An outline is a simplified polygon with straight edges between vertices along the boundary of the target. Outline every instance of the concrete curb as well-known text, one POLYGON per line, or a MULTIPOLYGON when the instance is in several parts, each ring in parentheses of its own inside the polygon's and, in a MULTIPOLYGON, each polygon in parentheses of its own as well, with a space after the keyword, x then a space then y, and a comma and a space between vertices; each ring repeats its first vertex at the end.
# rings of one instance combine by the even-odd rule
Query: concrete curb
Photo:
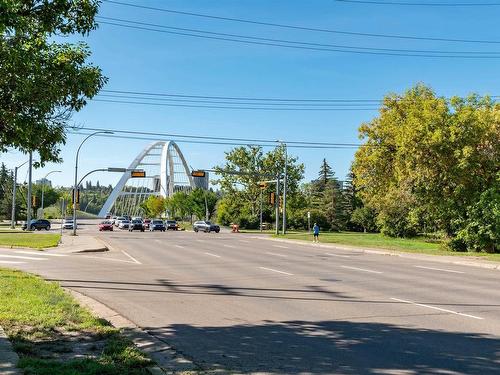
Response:
POLYGON ((318 243, 320 244, 309 243, 305 241, 285 239, 266 237, 260 237, 257 238, 273 241, 297 244, 306 245, 313 247, 317 247, 329 249, 337 249, 351 251, 356 251, 371 254, 396 256, 403 258, 415 259, 443 263, 474 267, 487 269, 498 270, 500 271, 500 263, 493 262, 489 263, 478 261, 463 259, 450 259, 445 255, 434 255, 410 253, 388 250, 367 248, 369 249, 345 245, 325 244, 318 243))
POLYGON ((3 375, 19 375, 23 374, 22 370, 17 368, 17 364, 19 360, 17 353, 13 350, 12 346, 5 333, 2 327, 0 325, 0 373, 3 375))
POLYGON ((134 323, 102 303, 88 296, 74 290, 67 288, 63 288, 68 292, 82 305, 86 307, 90 310, 97 316, 108 321, 115 327, 121 329, 124 335, 129 339, 142 351, 150 356, 157 364, 157 366, 151 366, 148 370, 152 375, 165 374, 172 374, 185 371, 186 372, 198 370, 198 367, 194 363, 178 354, 175 349, 151 334, 143 330, 134 323))

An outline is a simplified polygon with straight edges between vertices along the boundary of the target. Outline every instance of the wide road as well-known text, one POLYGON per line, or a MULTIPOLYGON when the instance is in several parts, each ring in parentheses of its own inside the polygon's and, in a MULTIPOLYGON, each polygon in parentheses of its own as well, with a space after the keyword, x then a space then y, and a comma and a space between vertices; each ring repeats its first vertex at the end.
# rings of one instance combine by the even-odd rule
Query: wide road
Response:
POLYGON ((328 249, 307 243, 295 244, 274 241, 253 235, 223 233, 215 234, 184 232, 149 233, 117 231, 98 235, 114 247, 112 252, 58 256, 16 250, 0 252, 0 266, 9 266, 37 273, 101 301, 170 345, 203 369, 224 369, 230 372, 252 372, 281 374, 500 374, 500 271, 367 253, 337 248, 328 249))

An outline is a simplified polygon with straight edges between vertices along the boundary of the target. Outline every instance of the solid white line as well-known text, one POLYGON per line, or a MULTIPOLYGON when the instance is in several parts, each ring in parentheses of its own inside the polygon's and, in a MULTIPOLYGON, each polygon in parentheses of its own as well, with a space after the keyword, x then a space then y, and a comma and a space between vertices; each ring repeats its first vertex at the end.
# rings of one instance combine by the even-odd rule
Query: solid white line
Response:
POLYGON ((223 247, 232 248, 237 248, 235 246, 231 245, 223 244, 223 247))
POLYGON ((350 256, 346 255, 335 254, 329 253, 324 253, 327 255, 335 257, 350 258, 350 256))
POLYGON ((27 262, 11 261, 0 261, 0 264, 23 264, 27 262))
POLYGON ((95 256, 83 255, 79 255, 79 257, 89 258, 93 259, 97 259, 101 260, 118 262, 131 264, 135 264, 135 262, 128 260, 118 259, 101 257, 95 256))
POLYGON ((464 274, 465 272, 458 271, 452 270, 443 269, 430 267, 422 266, 415 265, 414 267, 419 268, 433 270, 452 273, 464 274))
POLYGON ((441 308, 415 302, 396 298, 391 298, 391 299, 396 301, 414 305, 428 308, 453 314, 472 318, 480 320, 483 320, 484 318, 476 316, 458 312, 441 308))
POLYGON ((176 244, 174 244, 175 247, 180 248, 184 248, 184 246, 176 244))
POLYGON ((288 246, 276 245, 272 245, 273 247, 282 248, 288 249, 289 247, 288 246))
POLYGON ((340 266, 343 268, 355 270, 366 272, 374 273, 379 274, 383 273, 384 272, 371 270, 361 268, 345 266, 340 266))
POLYGON ((241 242, 245 243, 249 243, 251 241, 245 240, 238 240, 241 242))
POLYGON ((214 257, 221 258, 221 256, 214 254, 206 252, 204 254, 214 257))
POLYGON ((270 252, 266 252, 266 254, 280 257, 287 257, 287 255, 276 253, 270 252))
POLYGON ((8 258, 21 259, 31 260, 44 261, 49 259, 43 258, 39 258, 23 256, 9 255, 5 255, 1 254, 0 257, 4 258, 8 258))
POLYGON ((122 253, 128 257, 137 264, 142 264, 142 263, 123 250, 121 250, 122 253))
POLYGON ((282 274, 290 276, 294 275, 293 274, 277 270, 270 268, 263 267, 259 267, 260 269, 265 270, 266 270, 282 274))
POLYGON ((16 253, 19 253, 33 255, 47 256, 60 257, 64 257, 68 255, 64 254, 57 254, 41 252, 25 251, 16 251, 16 253))

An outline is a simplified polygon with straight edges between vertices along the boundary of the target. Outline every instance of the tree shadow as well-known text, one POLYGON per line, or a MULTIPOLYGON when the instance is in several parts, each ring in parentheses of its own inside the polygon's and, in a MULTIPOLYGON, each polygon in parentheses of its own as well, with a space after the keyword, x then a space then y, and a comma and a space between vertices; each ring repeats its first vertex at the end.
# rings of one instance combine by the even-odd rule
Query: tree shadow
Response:
POLYGON ((176 324, 162 328, 146 328, 149 332, 164 341, 205 370, 221 370, 226 373, 241 372, 263 372, 271 374, 454 374, 500 374, 500 339, 485 335, 466 333, 456 333, 433 330, 401 327, 379 323, 363 323, 344 321, 292 321, 278 322, 268 321, 261 325, 237 325, 221 327, 202 327, 183 324, 176 324))

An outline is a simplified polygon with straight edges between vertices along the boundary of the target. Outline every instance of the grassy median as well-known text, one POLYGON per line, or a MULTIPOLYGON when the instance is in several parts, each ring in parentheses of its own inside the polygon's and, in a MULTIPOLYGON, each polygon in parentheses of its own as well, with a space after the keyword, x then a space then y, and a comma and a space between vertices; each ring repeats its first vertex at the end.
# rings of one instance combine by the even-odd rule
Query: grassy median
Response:
POLYGON ((9 231, 0 231, 0 247, 26 247, 39 249, 57 246, 59 242, 60 238, 60 234, 50 233, 37 233, 22 231, 15 231, 11 230, 9 231))
MULTIPOLYGON (((333 243, 366 248, 384 249, 398 251, 413 253, 420 253, 434 255, 463 256, 468 257, 473 256, 495 261, 500 261, 500 254, 457 252, 448 251, 444 249, 439 241, 433 240, 423 237, 404 239, 406 238, 391 238, 378 233, 341 232, 339 233, 321 233, 319 237, 321 243, 333 243)), ((279 238, 283 238, 306 241, 312 241, 312 234, 304 232, 291 232, 284 236, 280 235, 279 238)))
POLYGON ((20 358, 18 366, 24 370, 26 375, 72 375, 76 374, 87 375, 95 375, 99 374, 114 375, 128 374, 133 375, 142 375, 148 373, 146 369, 151 363, 132 343, 122 337, 119 331, 103 320, 94 317, 85 309, 79 306, 74 299, 63 290, 57 283, 45 281, 38 277, 15 270, 0 269, 0 324, 6 332, 20 358))

